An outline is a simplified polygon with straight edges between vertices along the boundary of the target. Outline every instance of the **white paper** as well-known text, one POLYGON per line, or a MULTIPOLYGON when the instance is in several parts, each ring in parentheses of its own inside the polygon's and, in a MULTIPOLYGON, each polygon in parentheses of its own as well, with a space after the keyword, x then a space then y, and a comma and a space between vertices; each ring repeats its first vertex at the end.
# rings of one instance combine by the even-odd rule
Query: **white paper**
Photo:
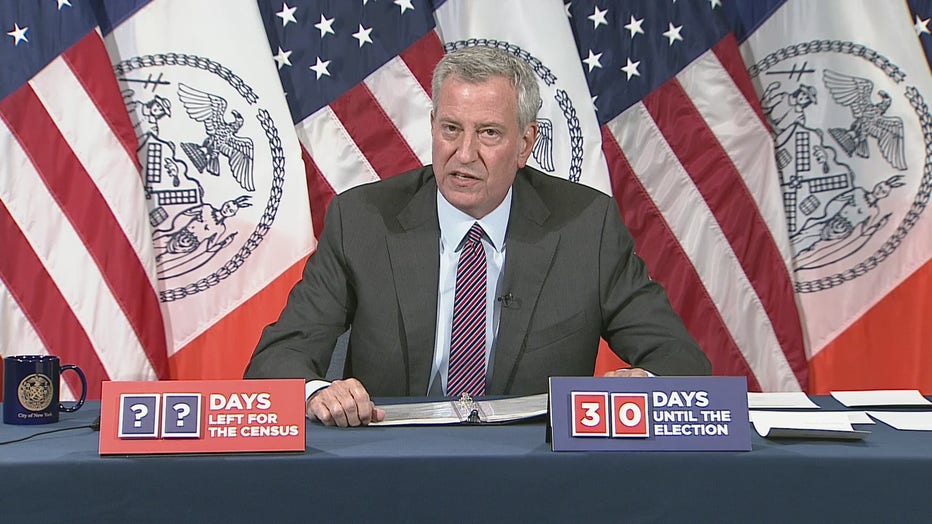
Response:
POLYGON ((545 393, 536 395, 508 398, 491 401, 483 401, 477 402, 482 408, 483 413, 486 415, 485 422, 502 422, 525 419, 546 414, 548 409, 548 394, 545 393))
MULTIPOLYGON (((370 423, 370 426, 415 425, 438 425, 463 423, 467 413, 461 413, 461 404, 455 401, 441 401, 386 405, 378 405, 385 410, 385 418, 382 422, 370 423)), ((546 414, 548 405, 548 393, 543 394, 488 400, 475 401, 475 406, 478 410, 481 422, 486 423, 506 422, 523 420, 546 414)))
POLYGON ((918 390, 868 390, 864 391, 832 391, 831 395, 837 400, 847 407, 884 406, 932 406, 932 402, 922 396, 918 390))
POLYGON ((812 401, 804 392, 778 392, 766 393, 748 392, 748 405, 749 409, 819 409, 819 406, 812 401))
POLYGON ((373 426, 412 425, 431 425, 454 424, 461 422, 451 401, 444 402, 431 402, 383 405, 377 406, 385 411, 385 419, 381 422, 369 423, 373 426))
POLYGON ((932 412, 897 412, 867 411, 868 415, 881 421, 899 430, 932 431, 932 412))
POLYGON ((869 416, 867 412, 863 411, 849 411, 845 413, 848 413, 849 421, 853 424, 875 424, 874 420, 869 416))
POLYGON ((750 411, 749 417, 759 435, 766 437, 772 428, 796 430, 849 431, 854 431, 848 413, 835 411, 829 412, 793 412, 771 411, 750 411))
POLYGON ((761 436, 765 438, 783 438, 806 439, 857 440, 862 440, 871 434, 869 431, 855 430, 832 430, 810 429, 795 429, 774 427, 769 429, 767 433, 761 436))

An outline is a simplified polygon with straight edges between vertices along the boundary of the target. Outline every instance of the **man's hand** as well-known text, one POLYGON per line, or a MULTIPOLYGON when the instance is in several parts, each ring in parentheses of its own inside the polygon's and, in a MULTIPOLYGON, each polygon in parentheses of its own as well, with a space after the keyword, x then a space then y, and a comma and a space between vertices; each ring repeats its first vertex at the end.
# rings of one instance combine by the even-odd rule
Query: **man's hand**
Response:
POLYGON ((331 385, 313 394, 307 402, 306 413, 309 418, 319 420, 325 425, 342 427, 367 425, 371 422, 381 422, 385 415, 384 410, 375 407, 363 385, 355 378, 333 381, 331 385))
POLYGON ((607 372, 602 376, 609 377, 647 377, 651 376, 646 370, 639 368, 626 368, 607 372))

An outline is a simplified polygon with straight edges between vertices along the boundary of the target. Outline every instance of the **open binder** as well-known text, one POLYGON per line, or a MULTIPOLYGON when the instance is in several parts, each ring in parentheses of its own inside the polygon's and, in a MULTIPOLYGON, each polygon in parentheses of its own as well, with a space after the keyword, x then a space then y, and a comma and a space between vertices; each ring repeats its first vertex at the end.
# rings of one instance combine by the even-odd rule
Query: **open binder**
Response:
POLYGON ((457 400, 450 400, 401 404, 378 405, 385 410, 385 419, 381 422, 369 424, 372 426, 476 424, 498 423, 498 424, 521 421, 544 416, 548 410, 548 393, 489 400, 475 400, 465 393, 457 400))

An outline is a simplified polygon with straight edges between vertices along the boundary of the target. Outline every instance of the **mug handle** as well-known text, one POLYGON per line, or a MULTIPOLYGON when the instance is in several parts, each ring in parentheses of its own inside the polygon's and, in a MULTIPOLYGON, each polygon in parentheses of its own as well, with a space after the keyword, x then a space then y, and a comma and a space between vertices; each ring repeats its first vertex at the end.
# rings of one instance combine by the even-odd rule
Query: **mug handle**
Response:
POLYGON ((81 369, 74 365, 63 365, 61 368, 61 374, 68 370, 71 370, 76 372, 81 380, 82 388, 80 399, 74 403, 71 407, 67 407, 63 404, 59 404, 60 411, 67 412, 72 412, 76 411, 81 407, 82 407, 85 401, 87 392, 87 383, 85 375, 81 369))

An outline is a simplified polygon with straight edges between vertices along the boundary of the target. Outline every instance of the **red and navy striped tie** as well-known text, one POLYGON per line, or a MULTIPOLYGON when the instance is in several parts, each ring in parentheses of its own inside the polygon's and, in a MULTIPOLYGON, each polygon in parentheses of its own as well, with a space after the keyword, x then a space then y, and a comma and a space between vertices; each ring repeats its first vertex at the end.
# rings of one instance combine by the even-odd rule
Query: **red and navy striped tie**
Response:
POLYGON ((458 262, 456 278, 447 387, 448 396, 459 397, 464 391, 473 397, 485 395, 486 355, 486 310, 487 262, 481 239, 484 230, 475 222, 469 231, 458 262))

